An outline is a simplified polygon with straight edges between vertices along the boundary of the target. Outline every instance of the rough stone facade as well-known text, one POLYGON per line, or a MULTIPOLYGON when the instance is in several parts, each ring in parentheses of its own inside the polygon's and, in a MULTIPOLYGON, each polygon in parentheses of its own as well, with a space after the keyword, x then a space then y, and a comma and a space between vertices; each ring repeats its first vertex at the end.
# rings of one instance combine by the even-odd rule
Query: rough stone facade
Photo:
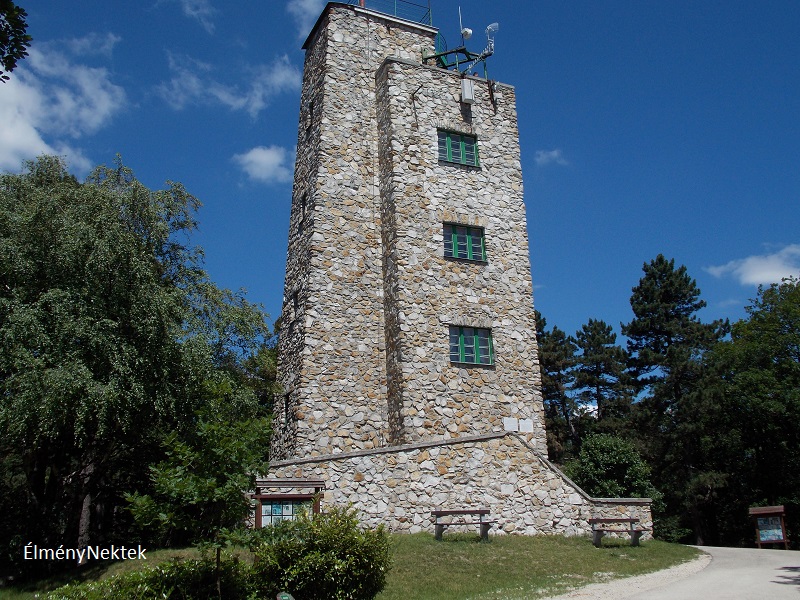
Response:
POLYGON ((325 479, 325 501, 352 502, 373 522, 387 522, 392 529, 414 531, 429 523, 432 507, 472 505, 490 506, 503 532, 573 534, 587 531, 587 518, 620 511, 650 521, 648 501, 592 500, 545 460, 546 450, 514 88, 473 77, 475 103, 461 103, 462 77, 460 73, 422 64, 423 54, 433 52, 436 29, 351 5, 328 3, 304 46, 306 50, 278 365, 285 396, 275 415, 271 477, 325 479), (449 332, 452 325, 491 330, 494 365, 467 365, 450 361, 449 332), (444 228, 447 223, 483 228, 486 260, 461 260, 444 257, 444 228), (467 167, 439 160, 437 140, 439 130, 476 137, 480 164, 467 167))
POLYGON ((526 437, 541 452, 545 444, 527 235, 519 151, 514 89, 475 80, 475 103, 468 109, 460 102, 461 80, 459 73, 388 57, 377 72, 378 128, 384 253, 384 304, 387 323, 387 366, 390 414, 397 415, 397 421, 390 424, 391 442, 402 443, 503 431, 513 422, 528 422, 526 437), (491 329, 496 361, 490 368, 450 363, 448 336, 451 324, 491 329), (484 232, 487 261, 455 260, 444 256, 443 227, 446 222, 481 227, 484 232), (438 161, 436 133, 442 129, 476 136, 480 155, 478 168, 438 161), (490 98, 490 84, 496 87, 490 98))
POLYGON ((378 141, 376 124, 375 73, 387 56, 419 59, 424 49, 432 52, 435 29, 404 23, 354 6, 330 3, 307 40, 297 150, 279 354, 281 379, 286 393, 283 410, 277 411, 274 455, 281 457, 382 447, 388 438, 388 416, 380 197, 378 193, 378 141))
MULTIPOLYGON (((551 463, 534 451, 524 437, 517 433, 504 432, 399 446, 391 446, 378 450, 352 452, 273 463, 270 477, 320 479, 328 481, 322 502, 343 505, 351 503, 359 509, 364 523, 373 526, 383 523, 392 530, 409 532, 432 531, 430 510, 437 508, 485 507, 491 510, 492 520, 497 520, 493 533, 578 535, 590 532, 589 517, 639 517, 642 527, 651 528, 650 499, 596 499, 590 497, 567 478, 551 463)), ((269 478, 257 482, 265 490, 269 488, 269 478)))

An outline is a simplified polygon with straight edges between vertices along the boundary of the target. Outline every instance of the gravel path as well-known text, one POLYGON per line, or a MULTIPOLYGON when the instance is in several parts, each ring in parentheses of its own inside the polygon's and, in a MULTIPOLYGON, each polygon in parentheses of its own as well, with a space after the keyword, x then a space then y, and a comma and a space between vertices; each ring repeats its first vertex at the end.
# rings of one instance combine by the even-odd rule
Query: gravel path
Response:
POLYGON ((658 587, 681 580, 702 570, 708 566, 711 561, 711 556, 705 553, 695 559, 664 570, 638 576, 612 580, 608 582, 588 585, 559 596, 547 598, 542 600, 566 600, 581 599, 604 600, 621 600, 658 587))

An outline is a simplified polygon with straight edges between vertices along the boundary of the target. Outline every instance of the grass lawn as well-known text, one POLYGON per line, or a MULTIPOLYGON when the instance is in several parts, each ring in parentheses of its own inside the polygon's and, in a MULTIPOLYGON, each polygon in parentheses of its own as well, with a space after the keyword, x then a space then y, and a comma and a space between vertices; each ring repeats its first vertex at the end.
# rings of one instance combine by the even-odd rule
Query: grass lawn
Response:
MULTIPOLYGON (((398 534, 392 536, 393 563, 384 592, 378 596, 378 600, 451 600, 472 599, 476 600, 525 599, 543 597, 585 584, 655 571, 692 559, 699 553, 693 548, 649 540, 636 548, 630 547, 626 540, 604 539, 602 548, 595 549, 588 538, 566 538, 558 536, 492 536, 489 542, 481 542, 476 534, 445 534, 443 541, 437 543, 430 533, 410 535, 398 534)), ((197 551, 192 549, 178 550, 147 551, 148 560, 95 564, 81 574, 81 579, 92 580, 105 578, 124 571, 168 561, 173 558, 198 557, 197 551)), ((37 598, 36 592, 53 589, 66 581, 46 580, 35 586, 17 589, 0 589, 0 600, 25 600, 37 598)))
POLYGON ((552 536, 492 536, 489 542, 480 542, 477 535, 445 535, 442 542, 436 542, 431 534, 393 535, 393 564, 385 590, 378 596, 378 600, 437 600, 464 599, 487 600, 537 598, 565 591, 571 588, 612 578, 636 575, 659 570, 694 558, 699 552, 693 548, 656 541, 645 541, 638 547, 631 547, 626 540, 604 539, 602 548, 594 548, 589 538, 552 536))

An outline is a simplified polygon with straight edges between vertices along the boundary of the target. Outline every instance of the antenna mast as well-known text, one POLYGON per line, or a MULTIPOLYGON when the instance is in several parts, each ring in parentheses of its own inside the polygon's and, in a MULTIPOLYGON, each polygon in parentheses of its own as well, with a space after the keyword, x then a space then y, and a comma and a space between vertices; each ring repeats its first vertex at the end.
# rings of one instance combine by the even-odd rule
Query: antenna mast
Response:
POLYGON ((499 28, 499 24, 495 22, 491 24, 486 28, 487 42, 486 48, 478 55, 474 59, 466 68, 465 72, 469 71, 480 62, 485 62, 486 58, 490 57, 494 52, 494 34, 499 28))
MULTIPOLYGON (((479 54, 471 52, 465 47, 465 41, 470 39, 473 33, 472 29, 463 25, 461 9, 459 5, 459 25, 461 37, 461 46, 451 50, 446 49, 446 45, 440 50, 437 43, 437 53, 431 54, 423 53, 423 62, 427 63, 431 60, 435 60, 438 67, 449 69, 454 69, 465 75, 480 63, 484 63, 484 77, 488 78, 486 71, 486 59, 494 54, 495 43, 494 35, 499 29, 499 23, 492 23, 486 28, 487 44, 483 51, 479 54)), ((439 37, 443 42, 443 37, 439 33, 439 37)))
POLYGON ((471 38, 473 31, 469 28, 464 28, 462 22, 461 8, 459 5, 459 25, 461 36, 462 46, 464 46, 464 41, 471 38))

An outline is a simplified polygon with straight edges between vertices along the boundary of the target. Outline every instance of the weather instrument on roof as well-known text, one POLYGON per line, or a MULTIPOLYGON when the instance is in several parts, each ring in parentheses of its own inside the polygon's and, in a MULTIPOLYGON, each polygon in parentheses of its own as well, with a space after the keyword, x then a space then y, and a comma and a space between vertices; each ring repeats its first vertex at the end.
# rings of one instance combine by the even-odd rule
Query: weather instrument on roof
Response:
POLYGON ((461 7, 459 5, 459 25, 460 31, 462 38, 462 46, 464 41, 470 39, 473 33, 471 29, 463 26, 462 19, 461 11, 461 7))
POLYGON ((472 37, 473 30, 463 25, 461 10, 459 6, 459 26, 461 37, 461 45, 453 49, 448 49, 445 39, 441 34, 437 34, 436 45, 436 52, 432 54, 423 53, 423 62, 427 64, 433 60, 438 67, 457 70, 463 74, 470 74, 479 64, 483 63, 483 77, 488 79, 486 65, 486 59, 494 54, 495 43, 494 36, 500 27, 498 23, 492 23, 486 28, 487 44, 482 52, 476 53, 469 51, 464 43, 472 37))

